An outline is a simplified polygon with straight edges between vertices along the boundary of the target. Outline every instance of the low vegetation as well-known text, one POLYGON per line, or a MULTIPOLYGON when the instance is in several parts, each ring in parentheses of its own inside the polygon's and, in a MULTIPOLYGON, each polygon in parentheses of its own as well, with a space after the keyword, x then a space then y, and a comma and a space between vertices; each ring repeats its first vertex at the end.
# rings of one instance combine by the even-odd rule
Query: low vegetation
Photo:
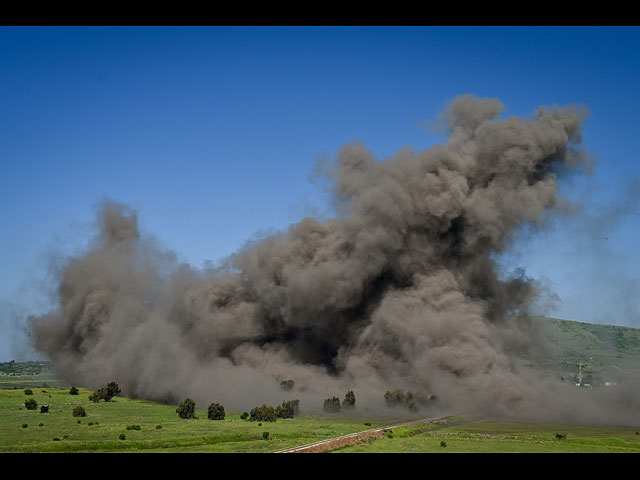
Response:
POLYGON ((213 420, 224 420, 225 414, 224 406, 218 403, 212 403, 208 408, 208 419, 213 420))
POLYGON ((195 418, 195 403, 191 398, 187 398, 183 400, 176 410, 179 417, 183 419, 191 419, 195 418))
MULTIPOLYGON (((87 451, 105 452, 126 450, 200 452, 272 452, 349 433, 397 424, 412 417, 408 413, 420 411, 426 416, 430 406, 439 401, 437 397, 400 389, 380 392, 389 408, 387 418, 369 415, 361 404, 356 409, 356 393, 349 389, 341 402, 338 396, 325 399, 323 412, 300 412, 300 400, 287 400, 276 406, 263 405, 242 413, 229 412, 220 404, 212 402, 206 410, 198 410, 193 400, 187 398, 177 406, 173 402, 158 403, 122 397, 117 383, 112 382, 95 391, 63 384, 53 377, 41 376, 52 369, 47 363, 38 368, 10 362, 0 367, 0 452, 64 452, 87 451), (37 373, 25 374, 28 368, 37 373)), ((640 452, 640 426, 620 427, 560 425, 510 421, 460 419, 456 421, 437 425, 408 425, 385 430, 381 438, 341 448, 336 452, 640 452)), ((543 327, 556 333, 539 365, 527 360, 526 365, 558 373, 558 381, 578 381, 576 374, 580 364, 582 386, 605 388, 605 382, 625 373, 634 374, 631 361, 640 354, 640 330, 623 327, 592 326, 575 322, 546 319, 543 327)), ((294 380, 277 380, 284 392, 298 391, 294 380)))

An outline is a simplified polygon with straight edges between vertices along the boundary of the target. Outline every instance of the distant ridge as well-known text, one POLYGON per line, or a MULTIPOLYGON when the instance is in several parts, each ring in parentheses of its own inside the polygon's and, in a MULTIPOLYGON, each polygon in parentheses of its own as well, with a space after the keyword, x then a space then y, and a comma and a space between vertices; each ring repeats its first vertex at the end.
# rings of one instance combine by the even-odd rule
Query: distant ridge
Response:
POLYGON ((541 326, 540 344, 535 347, 527 358, 523 359, 525 364, 556 375, 571 377, 579 372, 578 363, 582 368, 582 376, 592 376, 595 386, 602 386, 606 383, 623 382, 640 373, 640 329, 631 327, 588 323, 547 317, 536 317, 535 321, 541 326))

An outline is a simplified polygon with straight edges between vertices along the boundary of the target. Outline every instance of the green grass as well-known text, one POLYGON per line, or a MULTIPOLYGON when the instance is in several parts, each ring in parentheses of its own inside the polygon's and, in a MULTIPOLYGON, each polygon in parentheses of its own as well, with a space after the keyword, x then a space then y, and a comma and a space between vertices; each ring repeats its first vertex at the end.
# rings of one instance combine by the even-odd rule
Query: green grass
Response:
POLYGON ((395 429, 384 438, 338 449, 335 453, 514 453, 640 453, 640 436, 636 432, 640 429, 632 427, 611 427, 541 423, 512 420, 482 420, 466 422, 459 419, 446 426, 407 426, 395 429))
POLYGON ((88 400, 89 390, 79 388, 79 395, 70 395, 68 389, 54 388, 36 388, 31 396, 25 395, 22 389, 0 389, 0 452, 106 452, 129 451, 152 452, 272 452, 324 439, 388 424, 396 419, 375 419, 356 416, 333 415, 302 416, 292 419, 279 419, 275 422, 250 422, 240 419, 240 413, 227 413, 225 420, 219 421, 208 420, 206 409, 196 409, 196 419, 179 419, 174 406, 116 396, 113 401, 95 403, 88 400), (73 409, 81 404, 87 412, 87 417, 76 418, 72 416, 73 409), (25 398, 34 398, 38 403, 37 410, 27 410, 24 406, 25 398), (41 404, 51 405, 48 413, 40 413, 41 404), (140 425, 140 430, 126 428, 133 425, 140 425), (269 432, 269 440, 263 439, 263 432, 269 432), (372 426, 365 426, 363 422, 370 422, 372 426), (118 439, 122 433, 126 440, 118 439))
MULTIPOLYGON (((340 414, 303 415, 295 418, 259 423, 240 420, 240 413, 228 412, 224 421, 207 420, 206 405, 196 411, 197 419, 185 420, 178 418, 175 406, 119 397, 110 402, 93 403, 87 399, 91 391, 81 388, 78 396, 70 396, 67 384, 55 378, 49 364, 38 365, 4 364, 0 377, 0 452, 272 452, 346 434, 399 423, 404 419, 396 417, 379 418, 340 414), (73 409, 79 404, 85 408, 87 416, 79 419, 72 416, 73 409), (34 398, 38 403, 37 410, 27 410, 24 405, 25 398, 34 398), (41 404, 50 405, 49 413, 40 413, 41 404), (33 389, 33 396, 24 395, 25 388, 33 389), (140 429, 126 429, 139 424, 140 429), (263 432, 270 432, 266 441, 263 432)), ((336 452, 622 452, 640 452, 640 427, 612 427, 551 424, 498 420, 471 420, 458 418, 446 425, 401 426, 382 439, 342 448, 336 452)), ((640 374, 640 329, 541 318, 540 322, 544 335, 543 354, 525 359, 527 365, 553 375, 572 375, 577 373, 577 363, 581 363, 583 375, 591 375, 601 382, 608 380, 624 380, 640 374)))

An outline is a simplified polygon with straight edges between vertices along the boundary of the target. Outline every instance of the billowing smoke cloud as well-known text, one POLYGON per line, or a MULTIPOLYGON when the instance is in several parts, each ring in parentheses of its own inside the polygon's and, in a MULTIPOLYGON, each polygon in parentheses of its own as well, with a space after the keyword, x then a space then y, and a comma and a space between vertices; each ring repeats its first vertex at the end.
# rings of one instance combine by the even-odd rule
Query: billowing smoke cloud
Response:
POLYGON ((504 412, 548 412, 552 405, 565 416, 577 412, 569 401, 520 368, 516 356, 535 347, 538 337, 528 310, 537 297, 536 284, 523 274, 505 279, 494 260, 523 224, 537 224, 563 203, 557 193, 557 180, 588 165, 587 156, 579 149, 584 111, 576 107, 541 108, 530 118, 499 118, 505 107, 497 100, 465 95, 452 100, 441 118, 448 131, 447 143, 417 153, 405 149, 381 162, 360 143, 344 146, 324 171, 329 176, 337 215, 324 223, 307 217, 284 232, 249 243, 219 268, 197 269, 176 263, 176 258, 139 232, 136 213, 121 204, 105 202, 98 213, 99 231, 86 255, 70 259, 60 275, 58 311, 31 320, 37 348, 53 359, 60 373, 79 385, 96 386, 115 379, 127 395, 175 402, 189 395, 203 406, 217 400, 231 410, 245 410, 261 403, 278 403, 290 396, 303 399, 301 407, 316 408, 329 396, 343 396, 347 389, 355 390, 360 405, 379 406, 384 391, 402 388, 437 397, 442 408, 504 412), (278 386, 281 379, 295 379, 297 391, 287 395, 278 386))

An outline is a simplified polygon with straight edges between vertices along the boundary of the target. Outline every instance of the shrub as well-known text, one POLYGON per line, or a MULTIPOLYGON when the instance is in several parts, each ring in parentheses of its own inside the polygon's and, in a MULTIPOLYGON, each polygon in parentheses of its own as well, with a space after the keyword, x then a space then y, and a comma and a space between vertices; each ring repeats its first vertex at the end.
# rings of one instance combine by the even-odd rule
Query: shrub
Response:
POLYGON ((32 395, 33 393, 34 392, 30 389, 25 389, 24 391, 25 395, 32 395))
POLYGON ((276 422, 277 418, 275 410, 272 406, 263 405, 260 407, 256 407, 251 410, 249 420, 252 421, 263 421, 276 422))
POLYGON ((284 390, 289 391, 293 389, 295 384, 294 380, 288 379, 290 380, 282 380, 280 383, 281 388, 284 390))
POLYGON ((141 430, 141 426, 139 425, 130 425, 125 428, 128 430, 137 430, 137 431, 141 430))
POLYGON ((176 410, 180 418, 187 419, 191 419, 195 418, 195 403, 191 398, 186 398, 179 406, 176 410))
POLYGON ((404 390, 399 389, 397 390, 385 392, 384 397, 387 405, 392 407, 399 406, 406 406, 410 412, 414 413, 418 411, 418 405, 427 406, 436 402, 438 398, 434 395, 426 396, 415 394, 410 391, 404 392, 404 390))
POLYGON ((249 416, 249 413, 247 412, 243 412, 240 417, 242 420, 246 420, 249 416))
POLYGON ((225 416, 225 412, 224 407, 220 404, 216 403, 212 403, 208 408, 208 419, 213 420, 224 420, 225 416))
POLYGON ((356 400, 354 392, 350 389, 346 394, 344 399, 342 403, 342 408, 350 409, 355 408, 355 404, 356 400))
POLYGON ((269 432, 263 432, 263 434, 262 435, 264 440, 268 440, 269 436, 269 432))
POLYGON ((336 413, 340 412, 341 408, 341 406, 340 401, 338 397, 332 397, 325 400, 323 406, 323 410, 328 413, 336 413))
POLYGON ((78 406, 73 410, 72 415, 75 417, 84 417, 86 416, 86 412, 84 408, 82 406, 78 406))
POLYGON ((444 447, 448 446, 447 445, 445 441, 441 441, 440 444, 440 446, 444 448, 444 447))
POLYGON ((559 440, 563 440, 567 438, 566 435, 567 434, 556 433, 555 438, 559 440))
POLYGON ((119 436, 120 441, 121 440, 125 440, 126 439, 126 435, 123 433, 122 432, 119 436))
POLYGON ((279 406, 275 408, 275 413, 278 418, 292 418, 299 413, 299 400, 295 399, 297 400, 292 400, 284 402, 279 406))
POLYGON ((40 427, 44 426, 44 424, 42 423, 40 423, 39 426, 40 427))
POLYGON ((37 403, 35 399, 31 398, 25 400, 24 404, 27 409, 30 410, 35 410, 37 407, 37 403))
POLYGON ((72 386, 71 388, 70 386, 69 393, 72 395, 77 395, 79 394, 79 390, 74 386, 72 386))
POLYGON ((24 423, 22 424, 22 428, 27 428, 28 426, 28 424, 24 423))
POLYGON ((101 400, 107 401, 111 401, 113 397, 118 395, 121 391, 117 383, 111 381, 108 385, 97 390, 89 396, 89 400, 93 401, 97 403, 101 400))
POLYGON ((162 429, 162 425, 156 425, 156 427, 154 428, 158 429, 162 429))

